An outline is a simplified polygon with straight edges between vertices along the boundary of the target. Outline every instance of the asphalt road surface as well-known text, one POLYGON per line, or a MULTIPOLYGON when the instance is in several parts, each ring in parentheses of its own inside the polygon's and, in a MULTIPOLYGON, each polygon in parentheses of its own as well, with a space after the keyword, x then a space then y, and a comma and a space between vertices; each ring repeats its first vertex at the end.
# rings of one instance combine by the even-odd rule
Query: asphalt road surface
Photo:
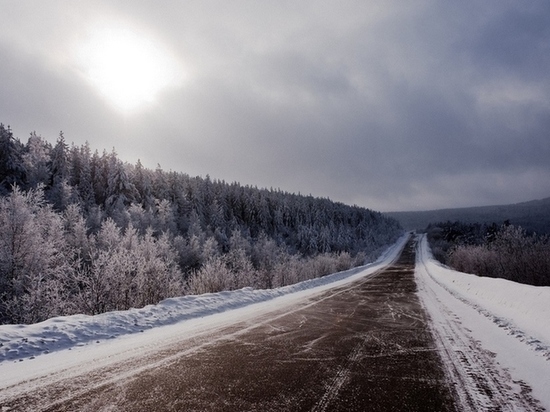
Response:
POLYGON ((246 332, 218 342, 189 357, 181 357, 167 367, 142 374, 124 387, 124 396, 117 397, 117 409, 163 411, 167 410, 198 411, 371 411, 381 410, 424 411, 455 410, 450 390, 423 311, 415 294, 413 245, 409 243, 395 264, 373 276, 351 285, 322 294, 296 308, 290 308, 246 332))
POLYGON ((163 347, 147 358, 131 359, 68 379, 53 379, 51 385, 47 381, 3 404, 3 410, 92 411, 108 410, 123 411, 440 411, 457 410, 453 398, 452 386, 446 376, 423 310, 417 296, 414 278, 414 245, 411 239, 395 263, 383 270, 353 283, 321 293, 295 305, 265 314, 163 347))

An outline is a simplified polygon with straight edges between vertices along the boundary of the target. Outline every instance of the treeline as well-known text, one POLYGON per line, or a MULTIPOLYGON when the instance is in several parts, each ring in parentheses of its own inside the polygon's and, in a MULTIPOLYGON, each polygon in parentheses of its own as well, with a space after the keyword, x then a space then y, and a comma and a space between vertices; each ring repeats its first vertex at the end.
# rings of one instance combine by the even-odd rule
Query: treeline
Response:
POLYGON ((500 226, 506 222, 514 225, 523 227, 528 233, 535 232, 539 234, 546 234, 550 235, 550 197, 543 199, 508 205, 475 207, 411 212, 393 212, 385 213, 389 216, 397 219, 406 230, 424 230, 430 223, 445 222, 449 221, 473 224, 485 224, 490 225, 494 223, 500 226))
POLYGON ((399 236, 402 230, 397 221, 367 209, 335 202, 326 199, 252 187, 170 171, 146 169, 139 161, 134 165, 122 162, 114 151, 92 152, 88 144, 82 146, 68 145, 62 133, 53 145, 33 132, 25 145, 0 123, 0 322, 5 323, 32 323, 52 316, 76 313, 93 314, 156 303, 164 298, 189 293, 213 292, 250 286, 260 288, 277 287, 362 264, 399 236))
POLYGON ((445 222, 427 226, 428 240, 435 258, 457 270, 482 276, 503 278, 517 282, 538 286, 550 286, 550 239, 548 235, 538 235, 534 233, 529 233, 521 227, 512 225, 507 222, 501 225, 491 224, 471 224, 459 222, 445 222))

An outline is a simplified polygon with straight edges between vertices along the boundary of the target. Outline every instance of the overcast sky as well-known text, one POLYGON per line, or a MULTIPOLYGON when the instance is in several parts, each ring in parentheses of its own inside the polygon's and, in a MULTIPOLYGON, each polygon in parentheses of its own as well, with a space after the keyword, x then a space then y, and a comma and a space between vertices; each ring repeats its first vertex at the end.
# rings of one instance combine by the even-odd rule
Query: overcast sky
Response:
POLYGON ((515 0, 415 1, 158 1, 38 1, 0 0, 0 122, 11 126, 15 136, 25 142, 33 130, 54 144, 61 129, 67 141, 79 145, 88 140, 92 150, 115 149, 122 160, 181 172, 322 197, 383 211, 412 210, 514 203, 550 196, 550 2, 544 0, 519 2, 515 0))

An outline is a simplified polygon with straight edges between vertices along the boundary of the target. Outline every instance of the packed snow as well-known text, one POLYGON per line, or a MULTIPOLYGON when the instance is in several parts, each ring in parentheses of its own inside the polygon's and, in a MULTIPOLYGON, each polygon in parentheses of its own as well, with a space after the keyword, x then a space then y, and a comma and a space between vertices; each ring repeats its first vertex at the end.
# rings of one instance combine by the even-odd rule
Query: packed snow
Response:
POLYGON ((445 289, 453 296, 475 309, 494 323, 529 346, 550 361, 550 287, 540 287, 522 284, 502 279, 488 278, 454 271, 433 259, 427 246, 427 238, 423 237, 419 259, 425 264, 433 280, 445 289))

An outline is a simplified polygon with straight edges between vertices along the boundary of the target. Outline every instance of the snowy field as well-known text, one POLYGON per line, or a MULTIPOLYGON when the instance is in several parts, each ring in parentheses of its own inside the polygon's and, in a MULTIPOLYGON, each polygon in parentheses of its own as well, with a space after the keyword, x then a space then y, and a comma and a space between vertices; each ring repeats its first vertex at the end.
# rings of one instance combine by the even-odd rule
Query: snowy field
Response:
MULTIPOLYGON (((249 288, 235 291, 168 299, 158 304, 139 309, 88 316, 79 315, 55 318, 33 325, 0 325, 0 399, 30 390, 53 380, 62 379, 132 358, 151 356, 185 336, 202 336, 206 342, 210 331, 281 308, 333 287, 340 286, 373 273, 394 261, 407 239, 405 235, 375 263, 362 267, 274 290, 253 290, 249 288)), ((460 381, 458 393, 464 405, 470 404, 470 410, 481 410, 495 403, 498 394, 532 390, 532 397, 541 401, 540 406, 550 409, 550 288, 532 287, 498 279, 488 279, 453 271, 432 260, 425 237, 421 237, 417 249, 416 276, 420 297, 431 318, 433 330, 451 379, 460 381), (483 386, 487 395, 480 395, 480 391, 468 391, 472 386, 483 386)), ((501 410, 513 410, 513 402, 502 395, 501 410)))

